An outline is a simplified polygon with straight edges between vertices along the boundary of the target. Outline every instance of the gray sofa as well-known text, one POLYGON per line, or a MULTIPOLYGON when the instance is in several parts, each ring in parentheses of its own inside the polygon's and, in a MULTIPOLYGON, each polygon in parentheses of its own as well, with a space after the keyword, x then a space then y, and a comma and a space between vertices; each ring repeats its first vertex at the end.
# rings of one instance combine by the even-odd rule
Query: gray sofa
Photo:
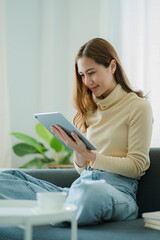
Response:
MULTIPOLYGON (((139 208, 139 218, 135 220, 126 221, 118 222, 109 222, 92 226, 78 227, 78 240, 98 240, 96 239, 103 240, 156 240, 160 239, 160 231, 144 228, 143 224, 143 220, 140 215, 144 212, 155 211, 160 210, 160 148, 152 148, 150 151, 151 167, 147 172, 145 176, 143 176, 139 182, 139 189, 137 195, 137 200, 139 208)), ((55 184, 59 186, 65 187, 69 187, 74 180, 79 176, 75 169, 54 169, 50 170, 25 170, 25 172, 35 177, 46 180, 55 184)), ((61 228, 63 227, 53 227, 47 224, 46 226, 33 227, 33 240, 70 240, 70 227, 61 228)), ((5 228, 0 228, 0 240, 6 240, 11 239, 18 240, 23 239, 23 231, 18 228, 14 228, 9 227, 5 228)))

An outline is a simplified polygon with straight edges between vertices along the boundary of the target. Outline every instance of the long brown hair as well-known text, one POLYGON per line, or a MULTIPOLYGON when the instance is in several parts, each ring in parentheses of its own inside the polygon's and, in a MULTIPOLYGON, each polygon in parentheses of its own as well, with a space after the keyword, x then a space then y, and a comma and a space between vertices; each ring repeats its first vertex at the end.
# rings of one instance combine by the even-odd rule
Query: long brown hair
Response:
POLYGON ((117 66, 114 75, 116 82, 120 84, 123 89, 127 92, 133 92, 139 96, 139 97, 143 98, 145 97, 142 92, 143 91, 134 91, 131 87, 127 77, 123 69, 119 58, 113 46, 107 41, 101 38, 94 38, 89 41, 82 46, 79 50, 75 58, 75 77, 74 81, 72 98, 73 104, 77 111, 77 112, 73 120, 73 122, 77 128, 78 128, 83 132, 85 132, 87 127, 86 122, 87 113, 90 111, 94 111, 98 108, 97 107, 96 103, 94 102, 92 98, 92 94, 91 90, 86 87, 83 83, 81 77, 78 72, 77 62, 81 57, 85 56, 90 58, 94 60, 96 63, 104 65, 106 68, 109 67, 111 60, 114 59, 116 60, 116 64, 117 66))

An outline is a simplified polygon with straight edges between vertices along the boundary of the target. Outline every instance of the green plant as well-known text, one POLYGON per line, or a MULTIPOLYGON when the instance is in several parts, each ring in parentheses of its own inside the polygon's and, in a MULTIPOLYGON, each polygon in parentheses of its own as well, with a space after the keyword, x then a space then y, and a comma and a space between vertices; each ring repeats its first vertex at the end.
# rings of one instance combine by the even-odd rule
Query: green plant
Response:
POLYGON ((44 146, 44 144, 29 136, 25 134, 16 132, 12 132, 11 135, 12 135, 23 142, 15 144, 12 148, 14 152, 17 156, 22 157, 29 154, 33 154, 36 155, 34 158, 25 164, 19 167, 20 168, 48 168, 49 165, 66 164, 70 164, 70 158, 73 152, 68 150, 62 143, 58 141, 58 139, 51 134, 41 123, 38 123, 35 128, 35 130, 38 136, 42 138, 54 151, 54 157, 52 158, 47 157, 46 153, 49 149, 44 146), (41 157, 37 157, 37 153, 41 157))

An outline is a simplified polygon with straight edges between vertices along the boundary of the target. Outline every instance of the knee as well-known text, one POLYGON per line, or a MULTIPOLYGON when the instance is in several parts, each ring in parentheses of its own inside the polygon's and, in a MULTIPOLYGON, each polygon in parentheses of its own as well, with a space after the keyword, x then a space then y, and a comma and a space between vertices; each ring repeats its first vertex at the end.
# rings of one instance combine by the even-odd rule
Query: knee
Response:
POLYGON ((92 201, 92 205, 94 201, 97 202, 97 200, 98 196, 102 196, 104 192, 103 184, 104 186, 105 182, 102 180, 96 181, 92 181, 86 180, 88 181, 83 181, 79 184, 75 185, 74 186, 70 188, 69 193, 67 200, 69 201, 73 201, 77 203, 79 202, 80 204, 87 205, 91 203, 92 201))
POLYGON ((73 204, 77 206, 77 219, 79 224, 90 224, 97 223, 100 221, 101 217, 102 209, 105 204, 106 198, 106 191, 104 187, 106 183, 102 180, 98 180, 100 181, 86 181, 82 182, 76 186, 74 186, 70 189, 69 194, 67 198, 67 203, 73 204))
POLYGON ((83 194, 81 197, 81 199, 85 206, 89 205, 93 204, 92 205, 96 204, 97 206, 97 202, 99 202, 103 200, 104 198, 104 194, 106 194, 106 191, 104 189, 106 183, 102 180, 98 180, 100 181, 87 181, 83 183, 82 183, 81 187, 83 194))

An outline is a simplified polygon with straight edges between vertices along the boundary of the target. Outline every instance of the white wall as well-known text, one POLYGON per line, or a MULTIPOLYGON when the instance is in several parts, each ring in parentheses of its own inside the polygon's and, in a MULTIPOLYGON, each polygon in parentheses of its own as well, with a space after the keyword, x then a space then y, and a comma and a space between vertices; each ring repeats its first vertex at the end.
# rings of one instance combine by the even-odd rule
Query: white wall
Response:
MULTIPOLYGON (((7 0, 6 12, 7 18, 7 57, 8 61, 7 68, 10 98, 11 131, 14 131, 26 133, 30 135, 34 135, 34 127, 35 121, 32 114, 36 111, 38 104, 38 94, 39 58, 40 36, 40 14, 41 10, 40 1, 36 0, 32 1, 33 0, 21 1, 15 0, 13 1, 7 0)), ((14 159, 12 165, 15 166, 19 163, 15 160, 18 158, 13 155, 14 159)), ((12 137, 13 143, 14 141, 12 137)))
POLYGON ((8 53, 7 57, 8 61, 8 76, 10 96, 11 116, 11 130, 13 131, 17 130, 27 132, 31 133, 30 125, 33 125, 33 120, 32 115, 35 111, 37 107, 38 101, 38 96, 37 85, 38 87, 39 63, 40 29, 40 8, 39 1, 32 0, 26 1, 21 1, 15 0, 13 1, 7 1, 7 47, 8 53))
MULTIPOLYGON (((63 112, 71 121, 74 114, 74 110, 71 104, 70 98, 74 67, 74 57, 80 46, 91 38, 100 36, 100 12, 101 6, 99 0, 46 0, 13 0, 15 1, 6 0, 7 18, 7 38, 8 78, 10 99, 11 121, 11 131, 24 133, 37 138, 34 129, 37 122, 32 115, 36 112, 57 111, 63 112)), ((16 167, 31 157, 19 158, 12 153, 13 162, 11 166, 16 167)), ((12 136, 12 143, 18 142, 12 136)))

